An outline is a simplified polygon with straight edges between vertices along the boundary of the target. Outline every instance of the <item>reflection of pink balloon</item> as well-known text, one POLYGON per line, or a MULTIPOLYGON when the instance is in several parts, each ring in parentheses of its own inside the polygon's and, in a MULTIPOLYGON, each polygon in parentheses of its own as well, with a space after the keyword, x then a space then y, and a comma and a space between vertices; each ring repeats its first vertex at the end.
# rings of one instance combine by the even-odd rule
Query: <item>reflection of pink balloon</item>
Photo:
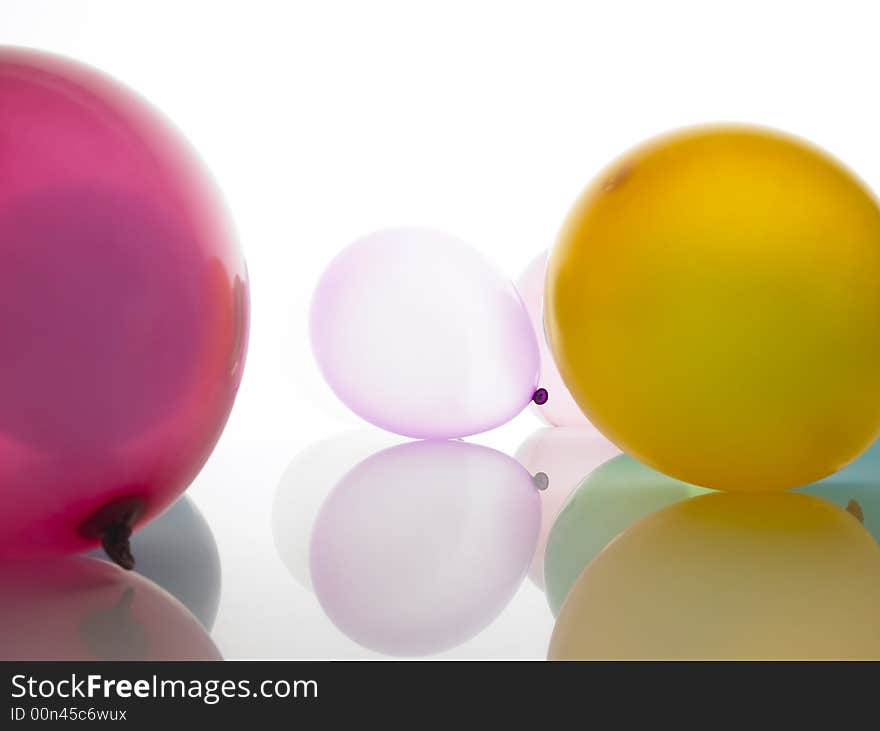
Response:
POLYGON ((457 441, 409 443, 384 450, 363 461, 343 478, 325 502, 313 529, 310 554, 312 585, 323 608, 334 624, 355 641, 374 650, 395 655, 423 655, 447 650, 474 636, 502 611, 520 585, 534 551, 540 517, 537 491, 529 474, 514 460, 492 449, 457 441))
POLYGON ((7 562, 0 567, 0 660, 221 660, 221 656, 205 630, 183 605, 153 583, 137 574, 125 572, 107 562, 91 558, 77 557, 45 560, 38 564, 29 562, 7 562))
POLYGON ((593 428, 576 403, 565 385, 557 368, 552 354, 548 346, 543 327, 543 299, 547 257, 547 252, 543 252, 532 261, 521 275, 517 283, 517 288, 527 309, 537 340, 540 357, 540 385, 548 391, 548 400, 542 404, 533 404, 532 409, 547 423, 554 426, 586 426, 593 428))
POLYGON ((247 339, 248 301, 245 266, 213 185, 182 138, 140 99, 110 79, 82 65, 37 51, 0 49, 0 549, 0 553, 49 553, 88 549, 104 538, 109 551, 124 565, 126 532, 160 513, 191 482, 210 453, 227 419, 241 376, 247 339))
POLYGON ((526 439, 516 452, 516 459, 532 474, 544 473, 547 477, 544 489, 540 492, 541 508, 541 527, 536 550, 529 569, 529 576, 539 588, 544 589, 544 554, 548 537, 561 508, 574 489, 595 468, 621 452, 617 447, 590 427, 551 427, 538 430, 526 439))
POLYGON ((395 229, 379 232, 356 241, 335 258, 319 282, 311 306, 311 331, 314 354, 327 381, 339 398, 363 419, 392 432, 419 438, 453 438, 481 432, 508 422, 530 402, 537 384, 538 350, 528 317, 515 288, 472 248, 447 234, 421 229, 395 229))

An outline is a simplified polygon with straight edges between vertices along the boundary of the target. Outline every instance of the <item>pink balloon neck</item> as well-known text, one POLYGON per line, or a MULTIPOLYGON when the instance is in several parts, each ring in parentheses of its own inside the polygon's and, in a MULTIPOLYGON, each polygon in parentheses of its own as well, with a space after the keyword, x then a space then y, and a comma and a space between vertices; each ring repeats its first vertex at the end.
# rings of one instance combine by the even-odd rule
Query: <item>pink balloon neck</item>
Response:
POLYGON ((146 506, 145 498, 136 496, 114 499, 102 507, 81 524, 80 533, 83 537, 90 539, 100 538, 103 547, 109 558, 125 570, 132 570, 135 564, 129 541, 134 523, 143 513, 146 506))

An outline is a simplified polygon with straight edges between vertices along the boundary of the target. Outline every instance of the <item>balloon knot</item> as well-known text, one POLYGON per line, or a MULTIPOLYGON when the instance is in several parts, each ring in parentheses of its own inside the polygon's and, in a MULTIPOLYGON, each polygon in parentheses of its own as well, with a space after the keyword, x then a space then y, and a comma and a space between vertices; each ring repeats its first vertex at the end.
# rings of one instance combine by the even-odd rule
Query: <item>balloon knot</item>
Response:
POLYGON ((535 404, 540 405, 547 403, 549 396, 548 391, 544 388, 538 388, 534 393, 532 399, 535 404))
POLYGON ((91 541, 100 540, 105 551, 110 559, 126 570, 132 569, 135 563, 128 540, 132 533, 132 527, 145 510, 147 501, 141 496, 137 494, 115 498, 102 506, 84 521, 80 527, 79 532, 82 537, 91 541))
POLYGON ((102 537, 102 545, 109 558, 115 563, 124 569, 131 570, 135 567, 135 561, 131 551, 130 541, 129 540, 132 533, 132 529, 128 523, 117 523, 107 528, 102 537))

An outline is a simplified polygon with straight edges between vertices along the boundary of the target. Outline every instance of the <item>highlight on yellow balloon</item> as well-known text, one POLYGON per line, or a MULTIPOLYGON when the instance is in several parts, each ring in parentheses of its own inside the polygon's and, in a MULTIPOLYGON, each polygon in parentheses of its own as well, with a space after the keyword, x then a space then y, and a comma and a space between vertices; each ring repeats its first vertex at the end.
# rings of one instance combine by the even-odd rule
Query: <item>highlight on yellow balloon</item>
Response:
POLYGON ((681 130, 646 143, 618 159, 587 188, 569 213, 549 260, 544 304, 547 335, 563 380, 587 417, 619 447, 646 464, 685 482, 718 489, 761 491, 789 488, 813 482, 847 465, 872 443, 880 430, 880 213, 875 196, 855 175, 823 151, 799 139, 768 129, 743 126, 713 126, 681 130))
POLYGON ((796 493, 779 492, 760 494, 715 493, 687 500, 658 511, 619 535, 585 568, 561 609, 549 647, 549 659, 880 659, 880 547, 852 514, 820 498, 796 493))

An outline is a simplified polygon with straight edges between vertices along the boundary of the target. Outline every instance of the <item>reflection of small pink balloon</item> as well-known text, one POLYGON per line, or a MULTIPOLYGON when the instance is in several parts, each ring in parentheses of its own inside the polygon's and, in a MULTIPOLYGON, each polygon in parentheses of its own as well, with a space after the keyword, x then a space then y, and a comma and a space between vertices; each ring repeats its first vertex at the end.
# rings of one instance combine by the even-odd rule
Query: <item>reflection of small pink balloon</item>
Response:
POLYGON ((372 234, 351 244, 334 259, 316 287, 311 310, 311 331, 314 354, 324 376, 338 397, 358 415, 377 426, 402 435, 421 438, 454 438, 481 432, 505 424, 531 401, 537 384, 538 350, 526 311, 513 285, 499 274, 487 260, 469 246, 447 234, 421 229, 391 229, 372 234))
POLYGON ((563 381, 547 343, 543 326, 543 298, 547 259, 547 251, 534 258, 517 281, 517 288, 527 309, 537 340, 540 357, 540 385, 549 392, 547 401, 542 404, 534 403, 531 408, 547 423, 554 426, 586 426, 593 428, 574 400, 563 381))
POLYGON ((541 507, 541 526, 536 550, 529 569, 529 576, 539 588, 544 589, 544 554, 548 537, 561 508, 569 496, 578 485, 592 470, 621 452, 618 448, 590 427, 550 427, 538 430, 528 437, 518 449, 515 457, 530 473, 539 475, 543 473, 547 478, 540 493, 541 507))
POLYGON ((325 502, 313 528, 310 553, 312 585, 325 612, 338 628, 357 643, 383 653, 408 656, 431 654, 457 646, 478 633, 501 612, 521 584, 534 550, 540 519, 537 491, 530 475, 516 461, 492 449, 456 441, 407 443, 378 453, 365 460, 344 477, 325 502))
POLYGON ((119 563, 126 564, 126 533, 161 512, 188 486, 210 454, 228 416, 241 376, 247 339, 248 299, 245 265, 213 184, 182 138, 142 100, 101 73, 68 60, 35 51, 1 49, 0 54, 0 313, 0 553, 42 554, 86 550, 103 540, 119 563))
POLYGON ((125 572, 107 562, 92 558, 77 557, 28 562, 7 562, 0 569, 0 660, 218 660, 223 659, 205 630, 183 605, 150 581, 133 572, 125 572))

